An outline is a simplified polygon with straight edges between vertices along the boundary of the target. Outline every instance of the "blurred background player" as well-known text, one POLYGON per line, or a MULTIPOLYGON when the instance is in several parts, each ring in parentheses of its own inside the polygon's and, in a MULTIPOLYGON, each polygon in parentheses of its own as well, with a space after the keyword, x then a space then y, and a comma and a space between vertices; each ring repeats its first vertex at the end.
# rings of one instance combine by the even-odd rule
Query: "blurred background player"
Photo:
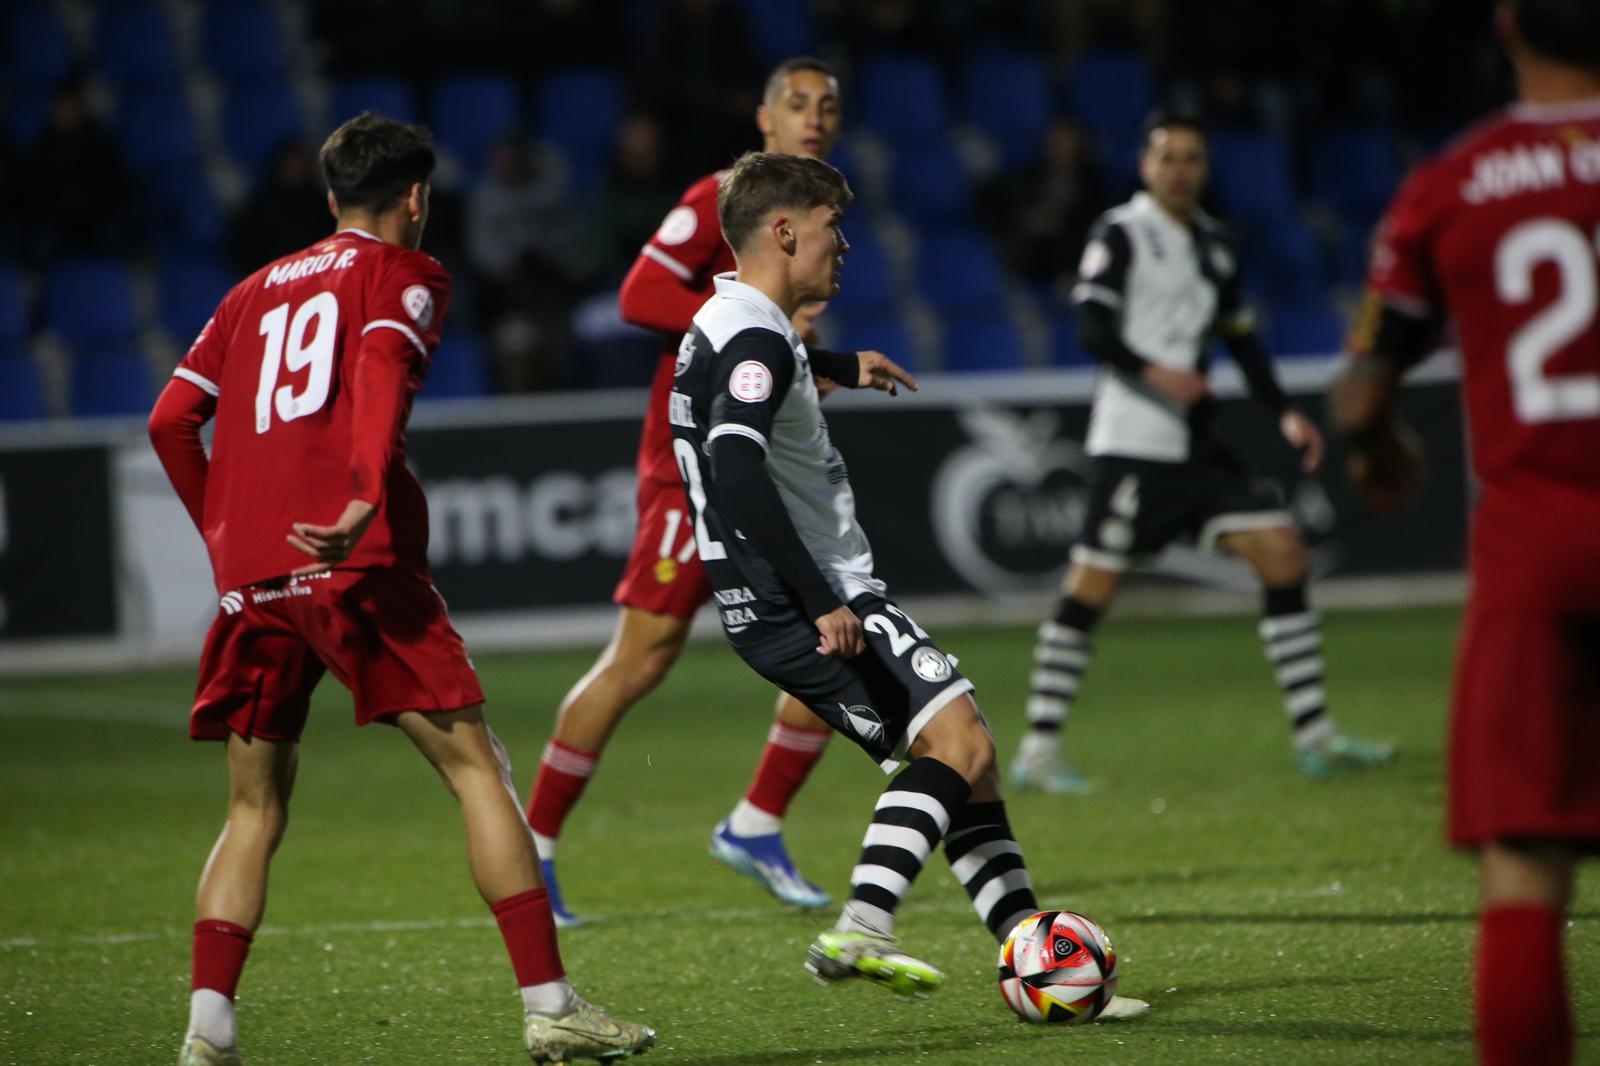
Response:
POLYGON ((1497 25, 1518 77, 1520 101, 1463 136, 1407 179, 1383 221, 1370 267, 1368 312, 1353 341, 1354 355, 1332 395, 1334 418, 1351 449, 1350 474, 1369 503, 1385 510, 1405 500, 1419 471, 1418 454, 1395 409, 1399 377, 1428 353, 1445 320, 1453 320, 1459 340, 1474 471, 1482 486, 1471 523, 1471 594, 1459 647, 1448 761, 1450 842, 1478 852, 1482 898, 1475 986, 1477 1043, 1482 1063, 1565 1064, 1573 1055, 1573 1024, 1563 968, 1562 940, 1577 858, 1600 842, 1600 471, 1600 298, 1595 239, 1600 227, 1600 8, 1590 0, 1512 0, 1499 7, 1497 25))
MULTIPOLYGON (((829 437, 813 374, 847 387, 916 388, 913 378, 879 353, 809 352, 791 322, 798 306, 836 295, 846 243, 839 222, 853 196, 842 174, 817 158, 750 152, 720 180, 719 217, 738 262, 737 275, 715 279, 716 294, 695 316, 677 357, 670 407, 675 446, 705 567, 730 644, 754 671, 804 701, 833 728, 851 737, 894 778, 880 797, 851 878, 852 894, 834 928, 816 937, 805 966, 823 984, 860 977, 904 995, 928 995, 943 983, 941 971, 899 949, 893 935, 894 913, 940 840, 979 917, 998 942, 1038 905, 1001 797, 992 736, 952 658, 887 597, 887 586, 873 574, 873 552, 855 515, 854 496, 841 455, 829 437)), ((1145 1004, 1125 999, 1113 1016, 1141 1013, 1145 1004)))
POLYGON ((1237 257, 1225 227, 1198 207, 1208 174, 1207 144, 1198 119, 1160 111, 1148 121, 1139 166, 1146 190, 1100 217, 1083 252, 1074 297, 1083 347, 1101 363, 1086 445, 1092 461, 1084 528, 1075 546, 1055 615, 1040 626, 1027 713, 1030 725, 1010 770, 1015 787, 1055 793, 1087 792, 1093 785, 1064 761, 1061 732, 1090 657, 1092 632, 1130 567, 1182 536, 1243 559, 1260 578, 1264 592, 1261 636, 1284 696, 1298 767, 1309 776, 1388 762, 1391 748, 1342 735, 1325 709, 1320 621, 1307 602, 1308 556, 1280 490, 1253 479, 1208 430, 1213 410, 1207 379, 1211 342, 1219 335, 1247 381, 1251 397, 1274 412, 1284 439, 1304 452, 1302 467, 1308 474, 1320 464, 1323 446, 1317 427, 1290 405, 1240 296, 1237 257))
MULTIPOLYGON (((613 597, 621 608, 615 634, 591 670, 568 692, 544 753, 527 808, 559 923, 569 925, 580 921, 563 903, 554 868, 560 828, 594 773, 601 752, 626 711, 658 685, 684 648, 695 612, 710 599, 711 591, 698 555, 666 418, 678 343, 712 290, 712 278, 735 267, 716 214, 717 172, 691 185, 641 252, 620 291, 621 314, 626 320, 665 334, 638 453, 638 529, 627 566, 613 597)), ((814 908, 827 905, 829 896, 798 873, 781 838, 781 822, 790 802, 825 749, 830 734, 827 725, 796 699, 781 696, 767 743, 745 796, 712 834, 711 852, 718 860, 758 881, 783 902, 814 908)), ((840 135, 842 106, 836 77, 823 61, 804 57, 784 61, 770 75, 756 118, 767 151, 824 159, 840 135)))
POLYGON ((405 464, 404 426, 439 340, 452 283, 441 265, 420 251, 435 153, 428 131, 365 113, 337 128, 321 150, 321 163, 338 229, 333 236, 258 270, 230 292, 178 367, 150 417, 150 437, 172 483, 206 542, 221 600, 203 652, 190 736, 226 741, 231 783, 227 822, 199 881, 190 1022, 180 1057, 182 1066, 238 1064, 234 992, 265 904, 270 861, 283 836, 311 692, 329 670, 353 692, 358 723, 396 724, 431 762, 463 809, 472 876, 500 926, 522 991, 525 1045, 536 1061, 623 1056, 650 1046, 655 1033, 640 1024, 617 1023, 578 997, 564 976, 551 911, 503 749, 483 720, 480 683, 427 571, 426 502, 405 464), (218 424, 209 460, 199 430, 214 416, 218 424))

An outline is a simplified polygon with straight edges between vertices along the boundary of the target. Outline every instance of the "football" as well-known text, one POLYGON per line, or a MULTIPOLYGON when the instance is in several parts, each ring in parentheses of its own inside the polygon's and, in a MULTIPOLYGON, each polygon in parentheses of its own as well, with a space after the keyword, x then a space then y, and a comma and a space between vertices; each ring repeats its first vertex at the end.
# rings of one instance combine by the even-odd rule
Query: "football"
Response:
POLYGON ((998 959, 1000 991, 1009 1007, 1024 1021, 1037 1024, 1084 1024, 1096 1019, 1113 997, 1117 982, 1117 952, 1101 927, 1083 915, 1067 911, 1045 911, 1029 916, 1016 925, 1003 942, 998 959))

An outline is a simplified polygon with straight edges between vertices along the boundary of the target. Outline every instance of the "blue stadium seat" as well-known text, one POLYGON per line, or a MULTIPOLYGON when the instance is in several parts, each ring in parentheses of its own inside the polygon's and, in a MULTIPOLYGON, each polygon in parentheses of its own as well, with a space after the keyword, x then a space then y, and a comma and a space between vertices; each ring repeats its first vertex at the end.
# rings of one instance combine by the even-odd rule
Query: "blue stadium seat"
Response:
POLYGON ((1078 324, 1074 315, 1062 311, 1052 316, 1050 327, 1050 358, 1052 365, 1060 367, 1093 367, 1097 365, 1095 360, 1082 346, 1078 336, 1078 324))
POLYGON ((79 355, 73 362, 71 373, 71 410, 75 416, 148 414, 155 400, 155 391, 149 368, 141 352, 135 346, 79 355))
POLYGON ((962 75, 961 99, 963 119, 980 129, 995 141, 1000 150, 1003 164, 1014 165, 1036 157, 1050 119, 1050 99, 1049 76, 1041 59, 1028 53, 1013 51, 991 51, 982 53, 967 63, 962 75))
POLYGON ((1022 343, 1016 327, 1010 320, 999 315, 977 316, 956 315, 948 318, 943 347, 943 368, 952 371, 990 371, 1019 369, 1024 363, 1022 343))
POLYGON ((283 28, 273 4, 244 0, 214 1, 207 4, 202 34, 202 49, 206 65, 225 80, 258 79, 280 74, 286 67, 283 28))
POLYGON ((224 110, 225 142, 230 155, 247 170, 255 172, 284 140, 305 137, 306 126, 299 101, 287 83, 280 81, 257 82, 232 85, 226 95, 224 110))
POLYGON ((17 341, 29 333, 29 315, 22 280, 18 272, 8 264, 0 263, 0 345, 17 341))
POLYGON ((442 78, 432 86, 429 99, 429 118, 439 145, 453 155, 466 173, 476 175, 482 171, 488 149, 498 140, 520 131, 520 106, 516 85, 510 77, 481 71, 442 78))
POLYGON ((1226 213, 1233 218, 1269 221, 1281 219, 1294 213, 1295 199, 1288 146, 1284 141, 1270 134, 1234 131, 1216 133, 1209 137, 1214 183, 1223 201, 1226 213))
POLYGON ((831 310, 844 314, 881 313, 892 310, 897 294, 894 275, 887 252, 873 229, 864 220, 853 226, 847 217, 842 230, 851 247, 844 257, 840 291, 830 303, 831 310))
POLYGON ((0 59, 4 80, 11 88, 31 86, 48 90, 68 76, 75 63, 70 41, 54 3, 23 1, 7 4, 0 26, 0 59))
POLYGON ((173 27, 164 9, 157 4, 130 2, 100 5, 93 32, 93 58, 96 71, 113 82, 121 83, 177 81, 180 71, 173 27))
POLYGON ((1343 351, 1346 326, 1343 320, 1323 302, 1280 306, 1274 309, 1269 320, 1266 335, 1268 349, 1276 356, 1327 356, 1343 351))
POLYGON ((160 250, 214 248, 222 238, 225 224, 223 212, 203 164, 196 160, 178 162, 160 167, 146 178, 147 193, 140 202, 140 209, 149 223, 148 228, 160 250))
POLYGON ((962 227, 928 231, 922 239, 918 254, 919 287, 922 294, 939 312, 947 316, 972 311, 989 314, 997 313, 1003 298, 1003 280, 1000 266, 987 240, 976 232, 962 227))
POLYGON ((1070 109, 1092 131, 1103 136, 1126 136, 1129 131, 1137 131, 1156 100, 1155 78, 1147 60, 1137 52, 1106 50, 1086 52, 1067 70, 1065 86, 1070 109))
POLYGON ((936 140, 943 137, 949 124, 945 87, 939 66, 929 57, 907 53, 880 53, 865 60, 858 82, 862 100, 862 111, 866 125, 886 139, 900 145, 936 140))
POLYGON ((158 168, 198 160, 202 154, 195 130, 190 106, 183 90, 175 86, 130 88, 119 95, 114 125, 128 163, 138 173, 148 173, 158 168))
POLYGON ((597 163, 608 158, 627 104, 625 86, 620 76, 609 69, 574 67, 554 71, 544 77, 535 88, 537 112, 537 136, 561 149, 578 171, 594 172, 597 163))
POLYGON ((430 365, 420 396, 424 399, 485 396, 493 393, 485 352, 477 339, 469 335, 450 333, 444 337, 430 365))
POLYGON ((35 362, 27 355, 9 351, 0 351, 0 421, 39 419, 47 417, 49 413, 41 375, 35 362))
POLYGON ((1336 208, 1368 214, 1381 211, 1393 195, 1400 181, 1399 149, 1392 132, 1384 126, 1374 126, 1335 130, 1314 136, 1311 147, 1311 188, 1314 195, 1336 208))
POLYGON ((158 321, 178 345, 187 347, 197 335, 233 284, 233 280, 219 261, 209 255, 190 253, 171 256, 162 263, 159 274, 158 321))
POLYGON ((739 0, 739 6, 746 17, 763 65, 771 68, 790 56, 815 54, 816 37, 813 17, 805 0, 739 0))
POLYGON ((970 184, 960 156, 945 142, 904 148, 895 155, 892 172, 893 205, 921 222, 950 220, 965 215, 969 207, 970 184))
POLYGON ((331 89, 326 126, 331 129, 363 111, 370 110, 389 118, 408 123, 416 122, 418 117, 412 91, 405 82, 397 78, 365 77, 340 79, 334 82, 331 89))
POLYGON ((1322 247, 1316 235, 1299 219, 1291 216, 1278 220, 1259 235, 1258 244, 1262 254, 1261 262, 1247 260, 1243 267, 1261 277, 1264 282, 1263 289, 1274 303, 1302 301, 1321 298, 1326 286, 1322 247))
POLYGON ((857 316, 834 315, 831 304, 824 320, 828 323, 830 343, 839 350, 854 351, 875 350, 881 352, 903 367, 914 372, 918 370, 920 359, 912 334, 901 320, 891 314, 868 314, 857 316))
POLYGON ((139 324, 132 283, 127 267, 113 259, 82 258, 63 261, 54 266, 46 276, 44 290, 44 324, 70 342, 95 342, 110 338, 125 338, 136 332, 139 324))

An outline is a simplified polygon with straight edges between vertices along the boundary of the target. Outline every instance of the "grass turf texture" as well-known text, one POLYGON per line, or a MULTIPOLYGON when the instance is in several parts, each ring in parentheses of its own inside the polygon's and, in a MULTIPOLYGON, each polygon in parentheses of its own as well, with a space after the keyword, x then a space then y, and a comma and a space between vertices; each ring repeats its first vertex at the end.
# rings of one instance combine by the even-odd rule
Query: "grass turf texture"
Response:
MULTIPOLYGON (((834 915, 788 912, 705 856, 708 833, 743 789, 770 720, 771 692, 719 642, 699 643, 618 734, 563 837, 561 872, 569 904, 593 924, 561 936, 575 984, 593 1001, 656 1026, 662 1037, 646 1062, 731 1064, 1053 1062, 1458 1063, 1470 1058, 1468 970, 1475 903, 1472 867, 1441 844, 1441 752, 1455 612, 1334 613, 1326 626, 1332 707, 1350 731, 1399 740, 1404 759, 1385 772, 1310 783, 1293 772, 1279 699, 1248 620, 1112 620, 1104 626, 1069 737, 1076 758, 1104 787, 1090 798, 1013 797, 1010 810, 1044 905, 1080 909, 1105 925, 1122 955, 1123 992, 1152 1000, 1152 1015, 1130 1024, 1044 1030, 1014 1021, 994 985, 995 948, 938 856, 901 910, 905 946, 947 970, 947 987, 930 1002, 900 1002, 872 987, 816 988, 800 969, 809 939, 834 915)), ((193 883, 224 814, 225 770, 219 746, 188 743, 181 731, 192 678, 186 671, 0 683, 0 1064, 172 1062, 185 1019, 193 883)), ((352 728, 347 694, 330 681, 320 691, 306 738, 289 834, 276 863, 269 912, 241 984, 241 1045, 251 1065, 509 1063, 521 1060, 518 1004, 501 942, 467 879, 457 809, 396 730, 352 728)), ((841 898, 873 802, 886 780, 851 744, 837 740, 791 811, 788 840, 804 871, 841 898)), ((591 661, 587 652, 480 658, 491 718, 528 784, 561 694, 591 661)), ((973 678, 1007 759, 1022 726, 1032 632, 1012 629, 939 632, 973 678)), ((1596 913, 1580 903, 1568 947, 1581 1031, 1596 1029, 1596 913)), ((1600 1041, 1583 1038, 1579 1059, 1597 1057, 1600 1041)))

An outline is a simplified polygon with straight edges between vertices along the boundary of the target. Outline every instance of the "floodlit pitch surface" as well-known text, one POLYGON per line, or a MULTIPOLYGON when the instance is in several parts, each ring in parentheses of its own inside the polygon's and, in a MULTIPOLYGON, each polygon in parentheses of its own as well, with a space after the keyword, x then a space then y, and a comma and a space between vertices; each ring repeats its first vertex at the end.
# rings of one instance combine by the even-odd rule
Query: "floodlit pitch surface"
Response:
MULTIPOLYGON (((947 969, 948 985, 932 1002, 899 1002, 871 987, 816 988, 800 968, 808 941, 833 915, 789 912, 705 855, 708 832, 741 791, 766 733, 772 694, 719 642, 698 643, 618 734, 562 840, 561 871, 569 904, 593 923, 561 937, 569 972, 588 998, 660 1030, 649 1063, 733 1064, 1055 1062, 1459 1063, 1470 1058, 1469 967, 1475 900, 1472 866, 1441 844, 1443 727, 1456 611, 1332 614, 1326 630, 1331 707, 1351 732, 1397 739, 1404 758, 1389 771, 1313 783, 1294 775, 1279 699, 1249 619, 1108 622, 1069 729, 1074 758, 1103 785, 1091 798, 1013 797, 1010 811, 1045 906, 1072 907, 1104 923, 1123 957, 1123 992, 1153 1001, 1145 1020, 1068 1029, 1031 1028, 1010 1016, 994 984, 995 949, 938 857, 904 906, 899 928, 908 949, 947 969)), ((182 731, 191 676, 167 672, 0 682, 0 1064, 171 1062, 185 1022, 193 883, 223 817, 226 775, 220 747, 188 743, 182 731)), ((249 1064, 480 1064, 521 1061, 519 1005, 502 945, 466 874, 458 813, 431 772, 395 730, 352 727, 347 695, 325 682, 305 741, 291 824, 239 998, 243 1052, 249 1064)), ((882 775, 850 744, 838 740, 791 811, 789 839, 803 870, 840 897, 882 775)), ((513 754, 524 795, 560 697, 591 660, 586 652, 480 658, 493 723, 513 754)), ((1021 728, 1032 640, 1030 630, 941 630, 936 636, 962 659, 1008 758, 1021 728)), ((1568 945, 1580 1032, 1600 1029, 1600 926, 1590 893, 1581 891, 1568 945)), ((1588 1036, 1579 1055, 1600 1057, 1600 1042, 1588 1036)))

